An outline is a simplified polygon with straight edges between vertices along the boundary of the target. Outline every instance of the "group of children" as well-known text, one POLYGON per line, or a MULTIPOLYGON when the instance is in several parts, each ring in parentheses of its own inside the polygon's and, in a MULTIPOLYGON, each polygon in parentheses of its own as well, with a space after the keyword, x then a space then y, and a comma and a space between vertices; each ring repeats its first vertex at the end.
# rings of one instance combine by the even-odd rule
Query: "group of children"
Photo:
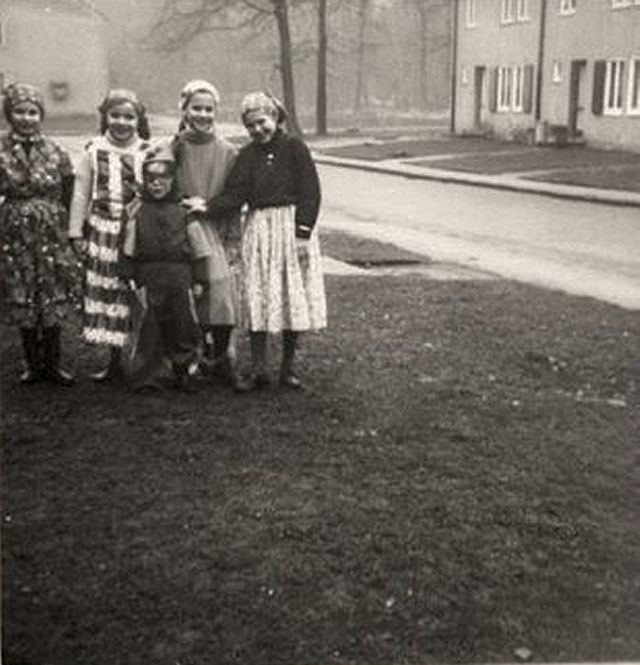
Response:
POLYGON ((60 367, 60 327, 69 306, 80 297, 83 304, 83 340, 110 348, 108 365, 91 378, 99 382, 126 380, 134 390, 155 389, 170 365, 176 387, 191 391, 198 371, 217 377, 241 391, 259 390, 271 384, 267 368, 267 342, 269 333, 282 333, 283 352, 279 383, 288 388, 303 387, 293 365, 300 332, 326 327, 326 309, 319 243, 315 227, 320 205, 320 186, 314 163, 304 142, 284 131, 285 112, 278 100, 263 91, 246 95, 240 115, 252 141, 239 150, 217 134, 215 120, 220 99, 216 87, 205 81, 191 81, 180 95, 181 122, 173 139, 152 143, 145 109, 133 91, 113 89, 99 106, 100 135, 88 144, 74 174, 67 154, 41 131, 45 110, 41 91, 27 84, 14 84, 4 91, 3 110, 10 128, 0 141, 0 190, 3 245, 2 260, 3 300, 9 320, 20 327, 26 364, 21 379, 25 384, 45 380, 68 386, 74 379, 60 367), (231 331, 238 325, 249 330, 253 370, 245 380, 237 375, 231 331), (238 280, 233 274, 230 258, 235 251, 241 256, 238 280))

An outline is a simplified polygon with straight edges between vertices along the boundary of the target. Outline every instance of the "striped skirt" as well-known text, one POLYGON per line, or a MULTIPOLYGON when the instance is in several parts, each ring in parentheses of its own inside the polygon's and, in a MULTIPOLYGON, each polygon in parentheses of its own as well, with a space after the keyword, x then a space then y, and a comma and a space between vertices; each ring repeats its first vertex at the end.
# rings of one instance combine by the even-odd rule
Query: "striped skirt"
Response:
POLYGON ((285 330, 300 331, 321 329, 326 327, 326 304, 321 255, 317 229, 306 243, 306 252, 299 256, 295 236, 295 207, 290 206, 269 208, 251 211, 246 220, 243 232, 242 249, 243 324, 248 330, 274 332, 285 330))
POLYGON ((114 347, 123 347, 127 341, 130 325, 130 315, 129 300, 125 282, 120 278, 119 265, 121 221, 117 219, 110 219, 91 213, 88 224, 89 229, 85 281, 83 337, 87 342, 114 347))

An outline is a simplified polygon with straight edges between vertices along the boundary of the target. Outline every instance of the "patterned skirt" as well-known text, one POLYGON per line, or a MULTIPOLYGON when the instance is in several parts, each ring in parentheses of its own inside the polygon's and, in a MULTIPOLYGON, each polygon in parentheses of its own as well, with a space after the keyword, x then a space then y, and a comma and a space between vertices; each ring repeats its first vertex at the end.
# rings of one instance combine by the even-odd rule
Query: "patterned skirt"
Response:
POLYGON ((119 272, 119 261, 121 221, 117 219, 109 219, 92 213, 89 218, 89 227, 85 289, 83 337, 87 342, 121 348, 126 344, 130 326, 130 315, 129 298, 125 282, 121 278, 119 272))
POLYGON ((2 251, 0 255, 0 288, 3 306, 2 313, 5 322, 22 327, 52 326, 61 325, 73 310, 79 308, 81 298, 82 266, 66 239, 64 228, 66 224, 66 210, 60 201, 33 197, 28 199, 5 201, 0 207, 0 226, 2 241, 2 251))
POLYGON ((243 299, 242 318, 244 327, 252 331, 278 332, 284 330, 302 331, 326 328, 326 302, 320 248, 317 231, 313 232, 304 254, 299 256, 296 244, 295 229, 295 206, 286 206, 251 211, 246 219, 242 241, 242 275, 243 299))

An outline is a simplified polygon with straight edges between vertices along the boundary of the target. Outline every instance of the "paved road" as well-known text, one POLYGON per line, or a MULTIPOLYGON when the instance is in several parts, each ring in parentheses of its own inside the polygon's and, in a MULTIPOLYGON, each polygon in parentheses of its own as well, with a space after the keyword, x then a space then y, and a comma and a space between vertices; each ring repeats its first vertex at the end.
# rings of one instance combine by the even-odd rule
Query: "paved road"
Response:
POLYGON ((536 195, 409 179, 323 165, 319 169, 323 184, 324 202, 321 222, 325 227, 343 229, 374 238, 391 241, 405 248, 423 253, 438 261, 450 261, 492 272, 505 277, 601 299, 631 309, 640 309, 640 209, 628 208, 549 198, 536 195))

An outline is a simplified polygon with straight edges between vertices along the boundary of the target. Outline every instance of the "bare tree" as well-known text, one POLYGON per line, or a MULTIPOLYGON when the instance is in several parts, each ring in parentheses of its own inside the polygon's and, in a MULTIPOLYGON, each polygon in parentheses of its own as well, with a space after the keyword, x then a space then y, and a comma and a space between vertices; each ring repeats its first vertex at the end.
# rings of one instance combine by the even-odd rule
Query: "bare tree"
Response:
POLYGON ((293 133, 301 134, 301 130, 297 119, 292 59, 292 46, 289 19, 289 0, 166 0, 160 17, 152 29, 158 49, 169 51, 179 51, 198 36, 218 31, 246 29, 261 30, 271 21, 275 22, 279 40, 279 69, 285 106, 288 112, 288 126, 293 133))
POLYGON ((354 112, 360 111, 365 91, 365 54, 366 46, 365 37, 370 4, 372 0, 358 0, 358 33, 356 57, 356 81, 354 101, 354 112))
POLYGON ((448 35, 437 35, 433 28, 437 14, 448 11, 448 0, 409 0, 409 4, 414 8, 418 15, 419 35, 419 51, 418 78, 421 107, 426 108, 428 104, 428 84, 429 58, 431 53, 440 48, 448 46, 448 35))
POLYGON ((327 0, 318 0, 318 41, 317 64, 317 84, 316 107, 316 128, 317 134, 323 136, 327 134, 327 53, 328 46, 327 25, 327 0))

